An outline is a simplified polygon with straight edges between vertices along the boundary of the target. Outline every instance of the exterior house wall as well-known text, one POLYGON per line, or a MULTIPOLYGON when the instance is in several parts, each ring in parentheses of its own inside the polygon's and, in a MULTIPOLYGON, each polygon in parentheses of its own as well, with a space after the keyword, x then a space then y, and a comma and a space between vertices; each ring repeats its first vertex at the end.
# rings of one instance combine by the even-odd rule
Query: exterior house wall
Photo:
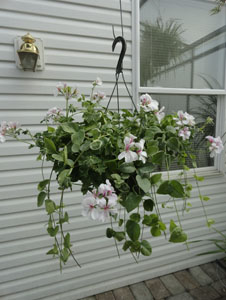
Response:
MULTIPOLYGON (((118 259, 113 241, 105 237, 106 224, 94 223, 81 216, 81 193, 77 190, 66 193, 65 198, 71 221, 67 228, 71 233, 71 240, 82 268, 77 268, 71 260, 60 274, 58 262, 45 255, 53 243, 47 234, 44 223, 47 219, 44 209, 36 207, 37 182, 41 180, 40 163, 36 161, 37 149, 28 150, 26 145, 9 139, 6 143, 0 145, 0 292, 0 298, 4 300, 61 299, 77 299, 181 269, 215 259, 217 256, 206 256, 201 258, 194 255, 206 250, 206 243, 191 245, 189 252, 184 245, 168 244, 163 236, 152 240, 153 254, 151 258, 141 258, 139 264, 135 264, 130 254, 121 251, 121 258, 118 259)), ((116 34, 121 34, 120 27, 119 1, 89 0, 63 0, 59 1, 49 0, 2 0, 0 4, 0 120, 16 120, 33 132, 44 128, 39 123, 49 108, 55 106, 64 107, 63 99, 52 96, 57 82, 65 81, 72 85, 76 84, 81 92, 89 95, 92 81, 98 76, 103 79, 104 85, 101 89, 110 95, 113 87, 115 67, 120 49, 116 49, 116 53, 111 52, 112 39, 112 24, 114 25, 116 34), (24 35, 29 31, 35 37, 43 39, 45 51, 45 70, 41 72, 24 72, 16 69, 13 42, 15 37, 24 35)), ((201 184, 205 194, 212 194, 213 201, 207 202, 207 211, 218 223, 218 229, 224 229, 226 207, 225 198, 226 187, 224 177, 217 171, 212 171, 209 177, 209 169, 203 169, 201 172, 208 178, 201 184)), ((190 238, 204 238, 209 235, 198 196, 198 191, 195 187, 191 201, 193 205, 190 214, 186 214, 183 224, 190 238)), ((131 0, 122 0, 124 31, 128 44, 127 54, 124 61, 125 76, 131 89, 132 83, 132 33, 131 0)), ((132 108, 131 103, 124 88, 120 85, 120 108, 132 108)), ((170 209, 162 214, 165 221, 169 221, 174 217, 170 209)), ((53 183, 53 200, 58 198, 56 183, 53 183)), ((44 174, 49 174, 50 168, 48 164, 44 168, 44 174)), ((112 109, 116 108, 116 101, 112 102, 112 109)), ((149 236, 146 230, 143 236, 149 236)), ((178 200, 178 206, 183 204, 178 200)))

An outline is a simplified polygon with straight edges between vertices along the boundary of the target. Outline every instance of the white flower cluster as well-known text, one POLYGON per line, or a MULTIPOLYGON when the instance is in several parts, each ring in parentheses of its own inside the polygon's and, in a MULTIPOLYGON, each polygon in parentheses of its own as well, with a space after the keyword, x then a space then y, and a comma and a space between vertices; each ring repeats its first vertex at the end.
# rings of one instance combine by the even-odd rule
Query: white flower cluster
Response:
POLYGON ((8 134, 12 133, 17 130, 20 125, 18 122, 11 121, 9 122, 3 121, 1 122, 0 131, 0 142, 2 142, 2 143, 6 141, 6 137, 5 139, 6 134, 8 134))
POLYGON ((210 157, 214 157, 217 155, 215 154, 220 154, 221 152, 224 148, 223 143, 220 137, 219 136, 215 138, 211 136, 206 136, 206 138, 209 142, 210 144, 209 149, 210 153, 210 157))
POLYGON ((140 107, 144 109, 145 112, 154 112, 159 122, 159 124, 164 117, 165 117, 165 113, 163 111, 165 108, 166 107, 162 107, 159 111, 159 104, 157 100, 152 99, 150 95, 146 94, 143 94, 140 98, 140 107))
POLYGON ((195 120, 194 116, 191 115, 186 112, 181 111, 181 110, 177 112, 177 117, 174 118, 175 121, 176 119, 176 123, 178 126, 179 127, 175 128, 179 130, 178 135, 180 138, 181 136, 183 140, 185 140, 189 139, 191 134, 190 127, 194 126, 195 124, 195 120))
POLYGON ((99 101, 104 99, 106 96, 104 92, 99 91, 95 93, 94 92, 92 99, 93 100, 99 101))
POLYGON ((55 122, 59 121, 60 117, 64 116, 64 114, 62 110, 62 109, 56 107, 52 107, 54 108, 51 108, 47 111, 45 119, 46 121, 50 121, 55 122))
POLYGON ((140 142, 134 142, 134 141, 136 138, 136 136, 130 134, 124 138, 125 150, 126 151, 124 151, 118 155, 118 159, 120 160, 124 158, 125 158, 125 162, 128 163, 138 160, 140 160, 144 163, 146 162, 147 154, 144 150, 143 152, 145 140, 143 139, 140 140, 140 142), (136 150, 134 151, 131 150, 136 150))
POLYGON ((78 91, 77 87, 71 88, 73 87, 68 86, 67 83, 65 83, 59 82, 56 86, 56 90, 54 94, 55 96, 62 95, 68 100, 71 98, 74 98, 78 96, 78 91))
POLYGON ((82 213, 83 216, 86 216, 93 220, 96 220, 104 222, 108 220, 110 215, 113 215, 117 213, 117 198, 118 198, 109 180, 106 180, 106 184, 102 184, 98 187, 97 191, 95 188, 92 192, 88 192, 83 200, 82 204, 83 208, 82 213))

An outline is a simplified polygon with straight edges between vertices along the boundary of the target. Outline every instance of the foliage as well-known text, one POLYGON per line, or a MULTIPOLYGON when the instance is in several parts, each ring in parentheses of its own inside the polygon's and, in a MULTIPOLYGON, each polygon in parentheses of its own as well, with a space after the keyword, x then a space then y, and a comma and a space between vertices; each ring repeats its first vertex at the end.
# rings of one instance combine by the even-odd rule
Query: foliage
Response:
POLYGON ((141 65, 141 86, 147 86, 147 82, 154 79, 154 77, 158 76, 160 71, 171 63, 176 63, 178 60, 185 45, 182 40, 181 35, 183 33, 182 24, 179 24, 175 19, 171 19, 164 23, 162 18, 158 18, 154 24, 146 22, 142 24, 141 35, 140 51, 141 65))
POLYGON ((224 5, 225 5, 226 1, 226 0, 216 0, 217 6, 215 7, 210 11, 212 15, 215 14, 219 13, 224 5))
MULTIPOLYGON (((169 228, 169 242, 177 243, 186 242, 187 236, 182 227, 178 210, 178 199, 182 199, 184 203, 183 209, 188 210, 190 204, 186 201, 192 188, 187 179, 186 173, 189 169, 186 165, 186 158, 190 158, 195 166, 195 157, 192 153, 192 141, 197 132, 195 125, 194 117, 185 112, 180 111, 175 115, 164 115, 163 108, 159 110, 158 102, 146 94, 141 96, 140 111, 133 112, 123 109, 120 113, 109 110, 101 106, 100 101, 104 98, 104 94, 100 92, 94 93, 95 86, 103 84, 98 77, 93 83, 91 94, 88 99, 76 89, 63 84, 57 85, 57 94, 65 98, 66 113, 56 107, 49 110, 42 123, 46 123, 46 130, 32 135, 29 130, 23 130, 15 123, 2 122, 0 133, 1 141, 5 142, 5 136, 9 135, 19 140, 21 134, 29 135, 32 140, 29 147, 37 147, 39 151, 38 160, 52 163, 52 169, 48 178, 44 178, 38 185, 37 207, 44 206, 48 217, 47 231, 54 241, 53 246, 47 253, 59 258, 61 268, 62 263, 66 263, 70 256, 80 265, 73 254, 70 233, 64 233, 64 225, 69 222, 69 215, 65 210, 64 192, 73 189, 73 185, 81 185, 81 191, 85 196, 82 202, 83 209, 82 215, 97 221, 110 222, 110 226, 106 231, 106 237, 115 239, 115 245, 120 242, 124 251, 129 250, 135 259, 141 254, 145 256, 151 255, 152 249, 150 242, 144 238, 144 229, 148 228, 151 236, 156 237, 167 234, 167 226, 160 215, 159 195, 167 201, 161 205, 172 202, 177 215, 177 220, 171 220, 169 228), (170 179, 168 171, 166 180, 162 174, 156 171, 162 164, 167 165, 167 171, 174 160, 181 166, 182 172, 178 179, 170 179), (54 179, 56 175, 59 193, 59 201, 54 201, 51 194, 51 184, 54 179), (77 104, 69 104, 72 98, 77 100, 77 104), (80 121, 76 120, 80 115, 80 121)), ((213 155, 220 152, 219 139, 211 138, 209 142, 213 155)), ((199 197, 206 215, 203 202, 210 199, 202 195, 199 188, 199 197)), ((196 182, 203 181, 202 177, 194 176, 196 182)))

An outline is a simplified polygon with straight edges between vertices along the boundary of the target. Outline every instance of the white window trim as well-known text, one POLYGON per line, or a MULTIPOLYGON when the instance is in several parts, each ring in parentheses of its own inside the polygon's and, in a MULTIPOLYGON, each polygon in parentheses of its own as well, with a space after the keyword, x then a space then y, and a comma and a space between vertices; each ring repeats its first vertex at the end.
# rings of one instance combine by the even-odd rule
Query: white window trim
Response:
MULTIPOLYGON (((139 0, 132 0, 132 90, 134 99, 139 99, 139 93, 162 94, 187 95, 218 95, 217 114, 216 118, 217 122, 216 127, 216 136, 222 136, 226 130, 226 123, 225 119, 226 113, 226 78, 225 81, 224 89, 199 89, 177 88, 144 87, 140 87, 140 21, 140 13, 139 0)), ((223 151, 221 155, 217 156, 215 159, 214 167, 205 167, 204 173, 209 176, 216 175, 216 171, 219 173, 225 173, 225 151, 223 151)), ((197 168, 198 173, 203 173, 203 168, 197 168)), ((170 171, 176 174, 180 171, 170 171)), ((226 69, 226 60, 225 62, 225 71, 226 69)))

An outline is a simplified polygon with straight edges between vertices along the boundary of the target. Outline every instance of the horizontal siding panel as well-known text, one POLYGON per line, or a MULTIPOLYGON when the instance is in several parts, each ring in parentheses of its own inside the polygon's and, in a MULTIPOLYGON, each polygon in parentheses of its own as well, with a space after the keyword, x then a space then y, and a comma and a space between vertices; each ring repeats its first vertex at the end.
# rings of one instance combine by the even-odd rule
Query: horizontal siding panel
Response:
MULTIPOLYGON (((109 54, 113 52, 111 47, 113 40, 113 35, 111 34, 108 40, 104 39, 96 39, 93 37, 87 37, 83 36, 79 37, 66 35, 62 34, 54 34, 36 31, 35 30, 34 36, 43 40, 45 49, 52 49, 72 51, 77 51, 93 53, 105 53, 109 54)), ((14 41, 15 37, 19 36, 23 36, 25 33, 25 29, 14 28, 16 29, 4 28, 5 29, 0 28, 0 38, 1 44, 10 45, 14 47, 14 41)), ((127 55, 131 55, 131 41, 127 40, 127 55)), ((114 53, 120 53, 117 46, 114 53)))
MULTIPOLYGON (((87 19, 90 22, 109 24, 113 24, 120 25, 120 18, 119 11, 110 10, 109 8, 95 8, 95 6, 91 7, 86 6, 77 4, 76 6, 68 3, 65 7, 64 3, 44 1, 36 0, 35 2, 31 2, 24 0, 9 0, 2 3, 0 7, 3 10, 7 11, 11 11, 19 13, 25 13, 29 15, 35 15, 51 17, 63 19, 67 20, 73 20, 75 21, 80 20, 82 21, 87 19)), ((124 12, 123 17, 123 22, 125 26, 131 26, 130 12, 124 12)))
MULTIPOLYGON (((111 39, 112 35, 112 28, 111 24, 106 24, 106 25, 94 23, 91 25, 87 21, 69 20, 55 18, 51 18, 43 16, 27 15, 28 14, 0 11, 0 26, 10 28, 17 28, 24 29, 26 32, 28 27, 31 33, 38 31, 42 32, 57 33, 76 36, 85 36, 99 38, 111 39), (89 27, 92 26, 92 31, 89 27)), ((127 40, 131 40, 131 32, 130 28, 125 27, 124 32, 127 40)), ((121 32, 121 31, 119 26, 115 26, 115 32, 121 32)))
MULTIPOLYGON (((111 54, 107 55, 102 53, 93 55, 92 53, 84 53, 72 51, 61 50, 57 50, 53 49, 49 50, 45 49, 45 68, 47 69, 49 64, 50 65, 76 66, 92 67, 103 68, 110 68, 114 69, 117 63, 118 59, 118 54, 111 54)), ((15 58, 14 49, 12 46, 6 45, 8 46, 0 46, 0 60, 2 61, 15 62, 15 58)), ((123 65, 124 69, 130 69, 131 63, 131 57, 125 56, 123 65)), ((109 44, 111 47, 110 43, 109 44)), ((110 48, 109 51, 110 53, 110 48)))
MULTIPOLYGON (((83 80, 92 82, 97 76, 97 74, 106 81, 114 82, 115 75, 114 74, 114 70, 104 69, 98 68, 100 69, 84 67, 83 68, 79 67, 67 66, 57 66, 49 65, 45 72, 23 72, 20 70, 15 68, 15 64, 9 63, 0 62, 0 77, 7 78, 32 78, 47 79, 51 77, 53 81, 54 80, 59 81, 62 77, 66 80, 83 81, 83 80)), ((124 74, 128 82, 131 82, 131 73, 125 70, 124 74)))

